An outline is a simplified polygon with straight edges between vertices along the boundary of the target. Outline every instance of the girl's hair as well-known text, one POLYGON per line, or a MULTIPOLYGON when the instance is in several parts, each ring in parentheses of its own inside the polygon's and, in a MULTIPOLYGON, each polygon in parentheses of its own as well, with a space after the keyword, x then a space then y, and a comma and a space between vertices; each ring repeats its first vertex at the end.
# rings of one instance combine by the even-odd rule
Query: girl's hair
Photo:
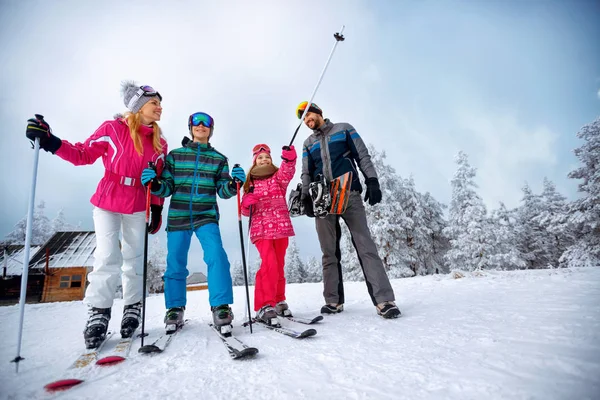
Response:
MULTIPOLYGON (((135 148, 138 154, 141 155, 143 154, 143 147, 142 138, 139 132, 139 128, 141 124, 141 118, 140 113, 133 113, 128 111, 124 114, 124 118, 127 122, 130 132, 131 137, 134 143, 135 148)), ((156 122, 152 122, 153 133, 152 136, 153 148, 156 153, 159 154, 162 152, 161 136, 161 132, 159 127, 156 122)))
MULTIPOLYGON (((253 186, 253 182, 251 174, 254 167, 256 167, 256 163, 253 163, 253 164, 248 172, 246 181, 243 185, 244 194, 249 192, 251 186, 253 186)), ((274 172, 276 173, 277 172, 279 168, 274 164, 272 164, 275 168, 274 172)))

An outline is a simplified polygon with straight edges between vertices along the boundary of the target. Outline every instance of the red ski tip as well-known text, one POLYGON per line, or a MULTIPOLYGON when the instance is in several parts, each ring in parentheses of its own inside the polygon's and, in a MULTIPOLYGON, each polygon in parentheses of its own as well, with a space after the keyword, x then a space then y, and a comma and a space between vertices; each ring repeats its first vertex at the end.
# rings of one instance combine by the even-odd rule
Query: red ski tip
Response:
POLYGON ((125 360, 125 358, 120 356, 107 356, 96 361, 97 366, 98 365, 111 365, 116 364, 125 360))
POLYGON ((58 391, 67 390, 83 382, 83 380, 77 379, 62 379, 64 380, 59 380, 48 384, 43 387, 49 392, 53 392, 58 391))

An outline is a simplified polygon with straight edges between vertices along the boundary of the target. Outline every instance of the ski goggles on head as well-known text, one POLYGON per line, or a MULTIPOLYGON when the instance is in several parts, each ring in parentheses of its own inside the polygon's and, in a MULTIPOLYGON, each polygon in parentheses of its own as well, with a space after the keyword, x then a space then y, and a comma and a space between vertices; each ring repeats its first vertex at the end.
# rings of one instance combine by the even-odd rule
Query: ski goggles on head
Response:
POLYGON ((190 116, 188 122, 188 129, 191 129, 192 126, 199 126, 201 125, 205 127, 210 128, 214 127, 214 119, 209 115, 205 113, 201 112, 198 112, 191 115, 190 116))
MULTIPOLYGON (((296 112, 298 119, 301 119, 305 111, 308 104, 308 102, 306 101, 302 101, 298 106, 296 110, 296 112)), ((322 115, 322 111, 315 103, 311 103, 310 107, 308 108, 308 112, 313 112, 317 114, 322 115)))
POLYGON ((271 151, 268 145, 264 144, 257 144, 253 149, 252 151, 254 156, 258 155, 258 154, 266 152, 266 153, 270 154, 271 152, 271 151))
POLYGON ((162 97, 159 92, 150 86, 146 85, 144 85, 139 87, 137 91, 130 100, 127 106, 127 108, 131 109, 137 102, 140 98, 144 96, 147 97, 152 97, 156 96, 158 97, 160 101, 162 101, 162 97))

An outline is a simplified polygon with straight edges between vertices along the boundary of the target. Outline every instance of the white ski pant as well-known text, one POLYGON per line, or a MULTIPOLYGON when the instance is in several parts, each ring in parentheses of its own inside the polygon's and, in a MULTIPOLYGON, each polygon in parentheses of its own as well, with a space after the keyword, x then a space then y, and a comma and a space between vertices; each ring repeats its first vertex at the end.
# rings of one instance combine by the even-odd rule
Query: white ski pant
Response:
POLYGON ((84 302, 95 308, 108 308, 112 306, 118 284, 122 273, 122 281, 124 304, 129 305, 142 301, 143 279, 143 253, 146 227, 145 220, 145 212, 130 214, 115 213, 94 207, 93 216, 96 238, 95 260, 92 272, 88 274, 89 285, 86 290, 84 302), (122 246, 118 243, 122 231, 122 246))

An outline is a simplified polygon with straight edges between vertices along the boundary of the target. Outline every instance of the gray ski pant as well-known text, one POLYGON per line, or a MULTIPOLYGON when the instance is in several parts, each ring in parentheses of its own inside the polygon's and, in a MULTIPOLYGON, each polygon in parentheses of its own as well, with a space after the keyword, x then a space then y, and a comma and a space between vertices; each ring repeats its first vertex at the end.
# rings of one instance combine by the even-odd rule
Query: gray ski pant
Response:
POLYGON ((368 227, 363 202, 359 192, 353 190, 350 195, 346 211, 341 215, 328 215, 324 218, 315 218, 318 237, 323 255, 322 258, 324 290, 323 294, 326 303, 343 304, 345 300, 342 275, 340 244, 341 234, 340 217, 344 220, 351 234, 353 245, 357 252, 359 261, 362 269, 369 294, 374 305, 387 301, 395 301, 395 296, 389 280, 368 227))

